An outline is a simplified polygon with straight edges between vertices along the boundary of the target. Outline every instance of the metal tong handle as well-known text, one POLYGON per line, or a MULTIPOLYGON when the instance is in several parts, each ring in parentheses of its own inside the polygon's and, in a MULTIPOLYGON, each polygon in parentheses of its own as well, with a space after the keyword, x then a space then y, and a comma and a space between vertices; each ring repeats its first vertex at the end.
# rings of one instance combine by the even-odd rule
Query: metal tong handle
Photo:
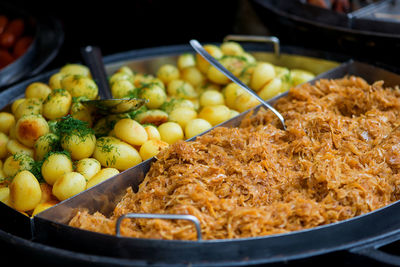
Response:
POLYGON ((278 117, 281 122, 283 126, 284 130, 286 130, 285 122, 283 116, 274 108, 265 101, 256 93, 252 90, 223 66, 203 48, 201 44, 196 40, 190 40, 191 45, 197 53, 198 53, 204 58, 212 65, 220 71, 232 81, 248 92, 260 101, 263 105, 269 109, 278 117))
POLYGON ((132 218, 153 219, 161 219, 180 220, 186 220, 192 222, 195 226, 197 234, 197 240, 201 242, 202 238, 201 229, 199 220, 195 216, 191 215, 179 214, 160 214, 140 213, 129 213, 119 217, 117 220, 116 227, 116 236, 119 237, 121 236, 120 229, 121 224, 124 219, 128 218, 132 218))
POLYGON ((229 41, 248 42, 273 43, 274 53, 277 58, 278 57, 280 56, 280 41, 277 37, 273 36, 266 36, 246 35, 228 35, 222 40, 225 42, 229 41))
POLYGON ((112 97, 104 65, 102 58, 102 54, 100 48, 95 46, 89 46, 91 45, 81 48, 81 54, 85 64, 89 67, 91 73, 94 80, 98 86, 99 90, 99 94, 102 99, 111 99, 112 97))

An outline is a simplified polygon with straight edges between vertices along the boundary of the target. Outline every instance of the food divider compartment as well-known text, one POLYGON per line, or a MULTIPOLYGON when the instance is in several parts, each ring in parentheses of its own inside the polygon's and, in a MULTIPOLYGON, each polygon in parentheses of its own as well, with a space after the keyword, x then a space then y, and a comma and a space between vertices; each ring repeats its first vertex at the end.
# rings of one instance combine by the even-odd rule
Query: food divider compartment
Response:
MULTIPOLYGON (((393 214, 400 209, 400 203, 397 202, 378 210, 344 221, 311 229, 294 232, 263 237, 221 240, 182 241, 172 240, 160 240, 120 237, 92 232, 71 227, 67 225, 70 219, 80 210, 86 209, 91 213, 99 211, 107 216, 130 185, 135 192, 155 159, 151 159, 123 172, 118 175, 47 210, 34 217, 34 240, 51 245, 64 247, 76 251, 111 257, 150 261, 156 259, 162 262, 203 262, 207 261, 225 263, 232 261, 265 262, 284 257, 288 259, 299 253, 305 253, 309 256, 354 246, 363 240, 398 229, 400 225, 399 215, 393 214)), ((341 78, 347 75, 354 75, 363 77, 369 84, 382 79, 386 86, 395 86, 400 84, 400 75, 364 63, 349 61, 334 69, 318 75, 311 83, 321 78, 332 79, 341 78)), ((263 105, 259 105, 253 109, 243 113, 232 119, 214 127, 233 127, 238 126, 244 117, 250 112, 257 112, 263 105)), ((271 104, 279 98, 286 95, 283 94, 269 101, 271 104)))
MULTIPOLYGON (((137 72, 150 73, 156 73, 157 68, 164 64, 168 63, 175 64, 179 54, 186 53, 194 53, 193 49, 188 45, 173 46, 150 48, 129 51, 104 57, 105 68, 108 75, 113 73, 123 66, 128 66, 137 72)), ((325 59, 327 55, 316 51, 312 51, 289 48, 283 50, 279 58, 274 55, 270 46, 262 44, 253 44, 250 43, 242 45, 246 50, 251 52, 257 59, 261 60, 270 61, 274 64, 291 68, 302 68, 318 75, 339 65, 336 59, 325 59)), ((0 229, 14 235, 28 239, 32 239, 33 231, 33 219, 0 202, 0 211, 6 219, 0 221, 0 229)), ((54 70, 39 75, 16 84, 4 91, 0 92, 0 110, 10 111, 10 104, 15 100, 24 96, 25 88, 30 84, 34 82, 48 82, 49 78, 59 70, 54 70)), ((131 169, 120 174, 124 177, 128 177, 127 171, 137 173, 146 172, 148 167, 148 163, 144 162, 131 169)), ((102 204, 101 210, 111 209, 112 207, 102 204)), ((114 202, 116 197, 108 196, 108 202, 114 202)), ((94 201, 89 206, 96 208, 94 200, 87 199, 87 201, 94 201)))

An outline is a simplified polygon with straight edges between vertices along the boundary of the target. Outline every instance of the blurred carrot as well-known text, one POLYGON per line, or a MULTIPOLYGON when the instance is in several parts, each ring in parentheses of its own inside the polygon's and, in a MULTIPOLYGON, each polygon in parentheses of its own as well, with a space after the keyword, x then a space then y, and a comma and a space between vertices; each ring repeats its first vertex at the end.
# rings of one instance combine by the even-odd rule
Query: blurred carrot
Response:
POLYGON ((2 15, 0 15, 0 34, 4 32, 5 29, 7 24, 8 24, 8 18, 6 16, 2 15))
POLYGON ((17 58, 24 54, 31 44, 33 40, 32 37, 28 36, 23 36, 25 37, 20 38, 16 43, 13 50, 13 55, 16 59, 17 58))
POLYGON ((0 68, 2 68, 8 65, 9 64, 14 61, 14 57, 6 50, 2 49, 0 49, 0 68))

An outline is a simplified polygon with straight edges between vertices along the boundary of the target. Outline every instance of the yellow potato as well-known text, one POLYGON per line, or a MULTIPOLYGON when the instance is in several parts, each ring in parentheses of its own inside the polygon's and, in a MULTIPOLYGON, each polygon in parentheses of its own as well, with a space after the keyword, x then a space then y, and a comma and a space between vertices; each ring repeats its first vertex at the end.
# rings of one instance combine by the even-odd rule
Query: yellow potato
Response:
POLYGON ((123 66, 119 68, 116 73, 123 73, 133 76, 135 74, 133 70, 129 67, 127 66, 123 66))
POLYGON ((209 106, 203 107, 201 111, 199 112, 198 117, 207 120, 213 126, 217 125, 229 119, 230 115, 230 110, 227 106, 223 105, 212 105, 214 106, 209 106))
POLYGON ((229 119, 233 118, 240 114, 238 111, 231 109, 230 111, 230 115, 229 119))
POLYGON ((282 82, 282 80, 281 79, 276 77, 277 78, 274 78, 269 82, 261 88, 261 89, 258 93, 261 98, 265 100, 268 100, 277 95, 281 92, 282 82))
POLYGON ((155 156, 164 148, 168 147, 170 145, 169 144, 163 141, 154 139, 153 139, 146 141, 140 148, 139 153, 143 160, 146 160, 155 156))
POLYGON ((187 139, 189 139, 211 128, 212 128, 212 126, 207 120, 199 118, 195 119, 194 119, 188 122, 185 128, 185 135, 187 139))
POLYGON ((173 109, 169 115, 169 121, 175 122, 179 124, 182 128, 183 129, 189 121, 195 119, 197 116, 197 112, 190 108, 184 107, 173 109))
POLYGON ((72 132, 65 135, 61 139, 61 145, 64 150, 69 152, 73 160, 78 160, 89 157, 93 154, 95 147, 96 142, 96 138, 93 133, 78 131, 72 131, 72 132))
POLYGON ((62 88, 61 81, 66 75, 65 73, 58 72, 54 74, 49 78, 48 84, 49 86, 52 90, 56 89, 60 89, 62 88))
POLYGON ((173 80, 179 79, 180 75, 179 69, 175 66, 170 64, 163 64, 157 71, 157 78, 158 78, 164 82, 166 84, 173 80))
POLYGON ((146 141, 148 140, 148 136, 146 131, 143 126, 136 121, 131 119, 122 119, 115 124, 114 129, 116 136, 120 139, 132 145, 141 145, 146 141))
POLYGON ((199 103, 201 107, 213 105, 223 105, 225 104, 224 95, 220 92, 216 90, 205 90, 200 96, 200 98, 199 103))
POLYGON ((18 173, 14 178, 12 182, 9 187, 10 189, 10 205, 14 208, 19 211, 29 211, 34 209, 40 202, 42 194, 41 189, 39 183, 35 177, 31 172, 25 170, 18 173))
POLYGON ((9 134, 10 129, 14 126, 16 121, 14 115, 8 112, 0 112, 0 132, 2 132, 6 134, 9 134))
POLYGON ((158 127, 156 127, 152 125, 148 125, 144 127, 145 131, 146 131, 148 136, 148 140, 154 139, 159 140, 161 139, 160 133, 159 132, 157 128, 158 127))
POLYGON ((0 190, 0 202, 4 202, 3 203, 8 205, 9 203, 9 199, 10 191, 8 187, 1 187, 0 190))
POLYGON ((135 87, 131 81, 122 79, 120 80, 116 80, 113 84, 111 88, 112 95, 113 97, 118 99, 121 98, 125 98, 127 97, 134 92, 135 88, 135 87))
POLYGON ((112 75, 111 76, 109 80, 110 86, 113 87, 115 83, 117 83, 119 81, 127 81, 134 85, 134 76, 131 74, 121 71, 122 72, 117 72, 112 75))
POLYGON ((35 208, 32 213, 32 216, 34 216, 47 209, 52 207, 58 203, 59 202, 52 201, 54 202, 49 202, 39 203, 35 208))
POLYGON ((42 193, 42 197, 41 198, 40 203, 53 202, 57 202, 57 200, 53 194, 52 193, 52 186, 46 183, 47 182, 41 182, 40 185, 42 193))
POLYGON ((173 110, 180 107, 187 107, 192 109, 195 110, 195 106, 193 102, 192 101, 188 99, 176 98, 171 98, 169 101, 165 102, 161 108, 166 112, 169 113, 173 110))
POLYGON ((9 140, 8 136, 5 133, 1 132, 0 133, 0 159, 2 159, 6 157, 8 153, 7 144, 9 140))
POLYGON ((251 80, 250 85, 251 88, 256 91, 260 90, 263 86, 275 77, 275 70, 273 65, 269 63, 263 62, 259 62, 255 68, 253 72, 251 80))
POLYGON ((210 66, 208 69, 206 74, 209 80, 215 83, 223 85, 228 84, 230 81, 231 80, 216 68, 214 66, 210 66))
POLYGON ((81 97, 83 96, 90 100, 91 100, 95 99, 98 95, 98 88, 96 83, 90 78, 86 76, 78 75, 66 75, 61 81, 62 88, 67 90, 71 95, 73 97, 81 97))
POLYGON ((42 160, 47 153, 55 149, 56 149, 59 144, 59 138, 56 134, 52 133, 48 133, 48 134, 42 136, 37 139, 34 145, 35 157, 36 160, 42 160))
POLYGON ((113 137, 102 137, 97 140, 95 150, 92 156, 99 161, 103 167, 109 167, 118 169, 119 171, 123 171, 136 165, 142 161, 142 160, 137 150, 129 144, 118 139, 113 137))
POLYGON ((96 174, 100 171, 101 167, 101 165, 99 161, 93 158, 86 158, 79 160, 76 164, 76 171, 83 175, 87 181, 89 180, 96 174))
POLYGON ((158 131, 160 132, 161 140, 169 144, 172 144, 184 138, 184 134, 182 128, 178 123, 174 122, 165 122, 158 127, 158 131))
POLYGON ((16 120, 18 120, 22 117, 28 115, 37 115, 41 114, 43 109, 43 105, 41 100, 36 98, 28 98, 30 99, 26 99, 19 104, 15 111, 14 115, 16 120))
POLYGON ((87 185, 87 189, 108 179, 120 173, 119 172, 116 168, 103 168, 94 176, 88 181, 87 185))
POLYGON ((257 98, 246 92, 237 97, 235 101, 235 107, 234 109, 240 112, 240 113, 252 108, 260 104, 260 103, 257 98))
POLYGON ((168 114, 165 112, 161 110, 157 109, 151 109, 140 113, 135 116, 134 119, 142 125, 147 124, 159 125, 167 121, 168 121, 168 114))
POLYGON ((189 67, 188 67, 181 69, 181 79, 185 81, 190 83, 192 86, 196 87, 200 86, 204 84, 206 80, 206 78, 202 72, 196 67, 195 66, 191 66, 189 67))
POLYGON ((67 199, 85 190, 86 188, 86 181, 84 176, 77 172, 70 172, 64 174, 56 180, 56 181, 53 186, 52 191, 53 195, 57 197, 58 200, 62 201, 67 199))
POLYGON ((158 85, 156 84, 150 84, 143 87, 142 86, 140 97, 149 100, 146 104, 147 107, 151 109, 156 109, 160 107, 166 100, 167 96, 164 89, 158 85))
POLYGON ((244 50, 240 44, 236 42, 232 41, 229 41, 222 43, 220 47, 223 54, 226 55, 239 56, 243 54, 244 52, 244 50))
POLYGON ((227 106, 232 109, 235 108, 235 104, 236 98, 244 92, 246 92, 245 90, 235 83, 229 83, 223 90, 223 94, 226 106, 227 106))
POLYGON ((64 89, 55 89, 50 93, 48 97, 43 103, 43 113, 42 115, 49 120, 52 120, 60 118, 67 115, 70 109, 70 108, 72 101, 72 97, 70 93, 64 89))
POLYGON ((20 98, 16 100, 12 103, 11 108, 12 115, 13 114, 15 114, 17 108, 20 104, 26 100, 26 98, 20 98))
POLYGON ((63 174, 68 173, 73 171, 73 165, 71 159, 66 155, 62 153, 58 153, 56 152, 47 157, 43 163, 41 170, 42 175, 44 179, 48 184, 53 185, 59 177, 61 177, 63 174))
POLYGON ((80 102, 78 101, 73 101, 70 108, 70 115, 74 118, 88 123, 89 126, 92 126, 93 122, 93 120, 91 114, 90 109, 88 108, 80 102))
POLYGON ((7 146, 7 151, 11 154, 13 155, 19 153, 23 153, 33 158, 34 156, 34 150, 31 148, 19 143, 17 140, 13 139, 9 139, 6 146, 7 146))
POLYGON ((193 86, 189 83, 185 81, 180 79, 176 79, 168 83, 167 87, 167 91, 168 95, 172 96, 172 97, 188 99, 195 99, 198 95, 196 91, 193 86))
POLYGON ((196 65, 196 61, 194 55, 190 53, 183 53, 178 56, 177 63, 177 67, 181 70, 182 70, 189 67, 193 67, 196 65))
POLYGON ((42 100, 40 101, 44 101, 50 93, 52 91, 50 87, 46 84, 42 82, 34 82, 27 86, 27 87, 25 90, 25 97, 28 98, 36 98, 42 100))
MULTIPOLYGON (((218 46, 210 44, 207 44, 203 46, 206 51, 212 56, 217 59, 221 58, 223 55, 222 51, 221 50, 218 46)), ((203 74, 206 74, 210 65, 210 63, 201 56, 202 55, 196 54, 196 65, 203 74)))
POLYGON ((293 83, 293 86, 296 86, 302 83, 308 82, 309 81, 316 77, 315 76, 314 74, 308 71, 304 70, 297 69, 293 69, 290 71, 293 83))
POLYGON ((66 64, 58 71, 66 75, 80 75, 84 76, 89 77, 91 76, 89 68, 81 64, 66 64))
POLYGON ((35 142, 39 137, 44 135, 49 132, 49 127, 47 121, 40 115, 27 115, 20 118, 17 122, 15 131, 17 139, 19 142, 28 147, 33 147, 35 142))

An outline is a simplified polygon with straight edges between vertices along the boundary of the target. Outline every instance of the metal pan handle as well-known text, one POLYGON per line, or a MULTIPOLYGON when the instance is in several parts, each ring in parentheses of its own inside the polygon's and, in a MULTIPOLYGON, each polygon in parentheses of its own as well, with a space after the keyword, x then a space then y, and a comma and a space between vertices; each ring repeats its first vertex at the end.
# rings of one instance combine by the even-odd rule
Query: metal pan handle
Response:
POLYGON ((274 52, 275 56, 278 57, 280 56, 280 41, 277 37, 273 36, 265 36, 245 35, 236 35, 232 34, 234 35, 227 35, 223 40, 224 42, 228 41, 247 42, 256 42, 267 43, 271 43, 273 44, 274 52))
POLYGON ((395 242, 400 240, 400 229, 394 231, 389 233, 383 237, 367 244, 350 249, 349 252, 354 254, 363 256, 374 260, 378 262, 388 264, 388 265, 399 266, 400 264, 400 256, 391 254, 387 252, 378 249, 384 246, 395 242))
POLYGON ((119 217, 117 220, 116 227, 116 235, 117 237, 121 237, 120 228, 121 224, 124 219, 128 218, 155 219, 159 219, 180 220, 186 220, 192 222, 195 226, 197 234, 197 240, 201 242, 202 238, 201 229, 199 220, 195 216, 191 215, 179 214, 160 214, 138 213, 129 213, 119 217))

